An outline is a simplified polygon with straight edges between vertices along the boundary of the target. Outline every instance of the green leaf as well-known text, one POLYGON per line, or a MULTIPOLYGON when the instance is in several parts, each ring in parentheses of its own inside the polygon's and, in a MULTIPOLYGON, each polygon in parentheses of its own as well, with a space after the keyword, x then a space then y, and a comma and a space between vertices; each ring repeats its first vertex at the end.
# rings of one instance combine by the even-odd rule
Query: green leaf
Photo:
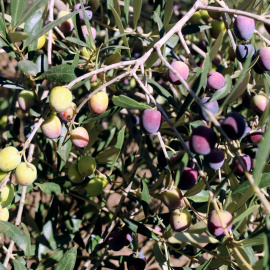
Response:
POLYGON ((245 218, 251 214, 259 208, 259 205, 254 205, 250 207, 244 212, 235 218, 233 220, 232 224, 235 224, 240 221, 242 222, 244 219, 245 218))
POLYGON ((40 259, 50 251, 52 250, 52 246, 55 241, 54 233, 55 233, 58 220, 57 218, 58 214, 58 201, 57 197, 54 197, 52 203, 49 208, 49 210, 47 214, 43 228, 43 234, 40 239, 38 249, 38 258, 40 259))
POLYGON ((39 74, 40 73, 45 73, 43 72, 48 71, 48 59, 46 54, 40 54, 36 59, 36 64, 38 67, 39 74))
POLYGON ((27 270, 26 266, 21 263, 20 261, 16 260, 12 260, 14 266, 14 270, 27 270))
POLYGON ((15 59, 18 59, 16 54, 13 49, 8 42, 6 42, 1 36, 0 39, 0 47, 4 50, 12 57, 15 59))
POLYGON ((189 196, 191 197, 201 192, 205 186, 204 181, 200 181, 196 183, 194 187, 193 187, 185 193, 185 197, 189 197, 189 196))
POLYGON ((177 102, 175 101, 173 96, 164 88, 161 85, 155 81, 151 79, 147 78, 147 81, 153 88, 158 94, 166 99, 168 103, 177 109, 179 109, 179 106, 177 102))
POLYGON ((122 109, 118 107, 114 107, 111 109, 107 110, 103 113, 97 116, 90 118, 87 119, 80 124, 83 124, 96 121, 104 118, 108 116, 112 115, 121 110, 122 109))
POLYGON ((119 16, 120 18, 121 16, 121 11, 120 7, 119 2, 118 0, 113 0, 114 6, 114 7, 116 11, 119 16))
POLYGON ((30 234, 28 230, 26 225, 25 224, 21 222, 21 224, 23 228, 26 239, 27 246, 26 249, 25 254, 27 257, 27 261, 29 260, 31 248, 31 243, 30 234))
POLYGON ((255 163, 256 165, 254 169, 253 174, 254 180, 256 185, 259 185, 261 177, 261 172, 262 174, 265 165, 269 157, 270 149, 270 142, 269 144, 270 138, 270 126, 268 126, 265 133, 264 134, 264 139, 260 142, 257 155, 256 154, 256 159, 255 163))
MULTIPOLYGON (((250 263, 250 259, 248 255, 247 255, 245 250, 243 248, 239 247, 235 247, 235 249, 234 248, 233 251, 233 255, 235 259, 235 260, 238 264, 239 265, 243 265, 242 260, 242 259, 235 250, 236 248, 238 251, 247 262, 249 265, 250 263)), ((243 267, 240 268, 244 270, 246 269, 250 269, 248 268, 247 268, 243 266, 243 267)))
POLYGON ((129 23, 129 14, 130 0, 124 0, 124 12, 127 26, 129 23))
POLYGON ((173 244, 179 243, 179 242, 199 244, 200 243, 218 243, 220 242, 216 239, 212 237, 205 235, 197 234, 193 234, 186 232, 180 232, 182 233, 177 233, 173 236, 168 239, 169 242, 173 244))
POLYGON ((244 93, 247 88, 248 83, 250 78, 250 74, 248 73, 244 78, 237 88, 234 93, 228 100, 226 104, 229 104, 235 101, 236 100, 244 93))
POLYGON ((40 265, 39 266, 36 270, 43 270, 48 269, 54 265, 58 262, 59 262, 62 257, 63 257, 63 253, 64 253, 62 249, 60 249, 55 252, 49 257, 40 265))
POLYGON ((72 37, 66 37, 66 41, 67 39, 68 41, 80 46, 84 47, 88 47, 88 44, 84 42, 79 39, 72 37))
POLYGON ((44 27, 37 33, 25 44, 24 43, 24 48, 28 46, 33 42, 35 41, 41 36, 45 34, 50 30, 56 26, 60 25, 62 23, 78 13, 79 13, 79 9, 78 11, 75 11, 68 14, 48 24, 44 27))
POLYGON ((133 1, 133 25, 134 29, 136 29, 138 21, 139 20, 142 7, 142 0, 135 0, 137 1, 133 1))
POLYGON ((195 202, 207 202, 209 199, 209 191, 207 190, 203 190, 201 191, 194 196, 188 196, 189 199, 195 202))
POLYGON ((144 211, 146 219, 147 218, 149 211, 149 190, 147 184, 144 179, 142 179, 141 184, 141 198, 142 204, 144 211))
POLYGON ((242 1, 237 7, 238 10, 247 11, 247 12, 251 11, 252 8, 256 0, 245 0, 247 1, 242 1))
MULTIPOLYGON (((241 194, 243 194, 247 191, 250 186, 250 183, 247 181, 243 181, 238 187, 233 190, 232 194, 233 196, 241 194)), ((270 184, 270 173, 263 173, 261 179, 261 180, 258 186, 260 187, 258 188, 264 188, 269 186, 270 184)))
POLYGON ((242 243, 244 247, 254 246, 261 245, 262 245, 264 237, 264 235, 261 235, 261 237, 255 237, 247 239, 242 240, 242 243))
POLYGON ((9 35, 8 35, 10 39, 12 42, 13 43, 14 43, 24 40, 28 38, 28 34, 24 32, 11 32, 13 33, 9 33, 9 35))
POLYGON ((3 19, 2 14, 0 14, 0 33, 5 39, 6 37, 6 30, 5 23, 3 19))
POLYGON ((205 222, 201 221, 199 222, 198 222, 191 226, 188 230, 189 233, 196 234, 201 234, 205 232, 207 228, 207 224, 205 222))
POLYGON ((104 64, 107 65, 109 65, 120 62, 121 60, 121 55, 118 51, 117 53, 109 55, 107 59, 106 59, 104 64))
POLYGON ((12 240, 24 251, 26 250, 27 245, 25 236, 19 228, 11 223, 3 221, 0 221, 0 231, 2 232, 12 240))
POLYGON ((30 75, 35 76, 39 71, 38 66, 34 63, 31 61, 27 60, 23 60, 18 63, 18 68, 25 73, 30 75))
POLYGON ((161 250, 160 246, 156 243, 155 243, 153 248, 153 252, 155 256, 156 260, 157 261, 159 265, 162 270, 166 270, 169 269, 168 266, 167 261, 164 255, 161 250))
POLYGON ((163 25, 166 26, 168 25, 171 19, 173 12, 173 8, 174 0, 167 0, 165 5, 164 14, 163 25))
POLYGON ((230 76, 231 75, 226 74, 225 77, 225 83, 224 87, 223 87, 215 92, 212 96, 209 102, 212 101, 220 100, 220 99, 224 98, 228 94, 231 89, 232 85, 232 80, 230 76))
POLYGON ((4 266, 0 261, 0 270, 7 270, 5 266, 4 268, 4 266))
POLYGON ((216 56, 218 53, 220 49, 223 39, 223 34, 219 34, 218 38, 216 40, 214 45, 212 46, 211 51, 209 55, 210 59, 210 61, 213 61, 216 56))
MULTIPOLYGON (((113 14, 115 18, 115 20, 120 32, 120 34, 124 34, 124 28, 120 18, 118 14, 114 8, 111 4, 109 4, 113 13, 113 14)), ((123 35, 122 38, 125 46, 129 48, 129 45, 127 39, 125 35, 123 35)), ((131 57, 130 51, 128 51, 129 57, 131 57)))
POLYGON ((106 149, 98 154, 95 158, 97 163, 102 164, 112 161, 119 155, 120 151, 120 149, 113 147, 112 148, 106 149))
POLYGON ((142 234, 143 235, 157 241, 160 239, 144 225, 134 220, 129 219, 125 218, 123 218, 123 222, 125 222, 129 229, 131 229, 133 232, 142 234))
POLYGON ((119 95, 121 96, 113 96, 112 101, 114 104, 115 105, 123 108, 132 109, 137 109, 141 110, 146 109, 151 109, 151 107, 145 104, 140 103, 131 98, 128 97, 123 95, 119 95))
POLYGON ((77 68, 75 68, 70 65, 66 64, 61 64, 63 65, 60 65, 53 67, 36 78, 36 80, 39 80, 46 79, 50 81, 53 81, 61 83, 69 83, 74 80, 78 77, 82 76, 84 73, 83 71, 77 68))
POLYGON ((39 187, 44 193, 49 194, 57 195, 61 194, 61 188, 58 184, 51 182, 47 182, 45 183, 35 183, 35 185, 39 187))
POLYGON ((25 8, 26 4, 26 0, 11 0, 10 6, 11 18, 12 18, 11 23, 12 28, 14 29, 15 26, 19 20, 25 8))
MULTIPOLYGON (((40 11, 38 11, 32 15, 26 20, 24 28, 24 32, 28 34, 28 38, 24 40, 23 45, 24 43, 24 47, 28 42, 33 37, 41 30, 43 22, 42 19, 42 12, 40 11)), ((28 52, 32 51, 36 51, 37 47, 38 39, 35 40, 35 41, 31 43, 28 47, 28 52)))
POLYGON ((55 269, 56 270, 73 270, 75 266, 77 254, 77 249, 78 248, 74 247, 72 248, 64 254, 63 258, 60 260, 55 269))
POLYGON ((16 28, 22 23, 28 19, 32 14, 36 14, 36 10, 37 11, 43 6, 47 4, 49 0, 34 0, 36 1, 32 2, 30 6, 28 6, 26 10, 25 9, 21 17, 15 27, 16 28))

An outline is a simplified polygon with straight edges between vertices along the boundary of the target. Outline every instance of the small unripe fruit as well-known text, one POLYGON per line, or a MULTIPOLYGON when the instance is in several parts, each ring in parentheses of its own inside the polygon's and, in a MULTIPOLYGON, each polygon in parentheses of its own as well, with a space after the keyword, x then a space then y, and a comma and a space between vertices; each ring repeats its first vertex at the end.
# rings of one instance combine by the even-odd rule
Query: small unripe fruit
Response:
POLYGON ((71 121, 71 120, 74 116, 76 112, 77 107, 75 103, 73 102, 72 101, 70 107, 63 112, 61 112, 57 114, 60 119, 64 122, 66 123, 71 121))
POLYGON ((75 163, 71 165, 68 170, 68 176, 70 181, 75 184, 78 184, 84 181, 84 178, 80 173, 78 169, 78 165, 79 164, 75 163))
POLYGON ((160 112, 154 109, 145 109, 142 114, 142 121, 141 121, 143 129, 150 134, 156 133, 159 129, 162 121, 162 116, 160 112))
POLYGON ((173 230, 177 232, 183 232, 187 230, 190 226, 191 224, 192 218, 189 212, 185 209, 177 209, 171 212, 170 223, 173 230))
MULTIPOLYGON (((220 237, 225 235, 225 233, 222 227, 222 225, 218 215, 216 211, 214 210, 209 214, 208 219, 208 229, 211 234, 217 237, 220 237)), ((227 226, 226 228, 228 232, 231 230, 232 226, 232 224, 228 225, 232 220, 233 218, 230 212, 223 210, 224 211, 220 211, 220 216, 225 226, 227 226)))
POLYGON ((252 36, 255 29, 255 23, 254 19, 248 17, 242 16, 237 16, 237 17, 234 22, 234 32, 237 38, 241 40, 249 40, 252 36))
POLYGON ((33 91, 27 90, 22 90, 19 95, 18 98, 18 103, 20 107, 23 111, 28 111, 35 103, 35 96, 33 91))
POLYGON ((21 157, 19 151, 14 147, 10 146, 1 150, 0 155, 0 170, 7 172, 12 170, 16 168, 21 162, 21 157))
MULTIPOLYGON (((216 20, 220 20, 222 17, 222 12, 218 12, 209 10, 208 13, 208 14, 212 19, 216 20)), ((211 4, 209 5, 211 6, 217 7, 219 6, 215 3, 211 4)), ((220 1, 223 2, 224 4, 224 1, 220 1)))
MULTIPOLYGON (((98 196, 102 193, 103 189, 103 185, 104 185, 102 180, 98 177, 95 177, 89 181, 86 187, 86 190, 88 194, 92 197, 98 196)), ((125 245, 125 241, 123 244, 125 245)))
POLYGON ((37 50, 41 49, 45 44, 46 43, 46 39, 45 35, 43 35, 38 38, 37 46, 37 50))
MULTIPOLYGON (((59 30, 63 32, 64 33, 68 33, 72 31, 74 27, 73 23, 71 18, 66 21, 62 23, 58 26, 59 30)), ((70 14, 70 12, 69 11, 65 11, 61 10, 58 14, 57 18, 59 19, 60 18, 66 15, 70 14)))
POLYGON ((109 101, 107 93, 103 92, 105 91, 100 91, 94 95, 89 99, 88 103, 90 110, 96 114, 101 114, 106 111, 106 110, 108 106, 109 101))
POLYGON ((201 20, 201 13, 198 11, 196 11, 192 16, 190 19, 190 22, 193 24, 199 24, 201 20))
MULTIPOLYGON (((96 162, 95 158, 88 156, 82 156, 78 162, 78 169, 81 175, 85 177, 89 176, 94 173, 94 172, 96 168, 96 162)), ((100 181, 101 183, 103 182, 101 181, 100 181)))
POLYGON ((267 97, 261 94, 260 94, 253 96, 251 100, 251 103, 252 107, 257 113, 262 114, 265 110, 267 106, 269 101, 267 97))
POLYGON ((210 19, 210 17, 207 11, 205 10, 201 10, 200 12, 202 20, 206 23, 208 23, 210 19))
POLYGON ((225 30, 225 25, 223 21, 219 21, 215 20, 211 22, 211 26, 212 28, 210 29, 210 33, 212 37, 212 38, 217 39, 217 38, 221 32, 225 30))
MULTIPOLYGON (((82 25, 81 27, 83 35, 84 35, 85 39, 87 39, 87 35, 89 35, 89 33, 88 29, 86 25, 82 25)), ((91 32, 93 40, 97 39, 96 38, 96 34, 97 34, 96 30, 92 25, 91 28, 91 32)))
POLYGON ((66 88, 61 86, 54 87, 51 91, 49 98, 49 102, 51 107, 57 112, 62 112, 69 108, 71 104, 72 100, 72 94, 70 90, 66 88))
MULTIPOLYGON (((184 62, 180 61, 173 61, 171 64, 171 65, 181 77, 185 80, 186 80, 189 74, 189 69, 187 65, 184 62)), ((168 72, 168 76, 171 83, 175 85, 180 85, 181 83, 180 81, 174 73, 170 70, 168 72)))
POLYGON ((27 186, 31 184, 36 180, 37 176, 37 172, 36 167, 32 164, 23 162, 19 164, 15 171, 15 177, 18 184, 25 186, 27 186))
POLYGON ((0 195, 0 203, 4 202, 8 199, 9 195, 11 189, 13 189, 13 185, 9 183, 7 183, 7 184, 3 189, 0 195))
POLYGON ((181 207, 183 203, 183 197, 182 192, 176 187, 174 186, 166 190, 164 190, 161 194, 161 199, 164 204, 171 210, 181 207))
POLYGON ((224 86, 225 84, 225 80, 224 76, 220 73, 215 71, 210 71, 207 75, 207 87, 212 90, 218 90, 224 86))
POLYGON ((45 136, 50 139, 54 139, 59 137, 61 133, 62 128, 60 119, 55 115, 50 115, 52 116, 47 117, 43 123, 42 122, 41 129, 42 131, 45 136))
POLYGON ((88 144, 89 140, 89 135, 86 129, 82 127, 78 127, 76 128, 70 132, 70 139, 73 144, 74 145, 81 148, 86 146, 88 144))
POLYGON ((0 216, 0 221, 8 221, 9 217, 9 210, 6 208, 2 208, 2 210, 0 216))

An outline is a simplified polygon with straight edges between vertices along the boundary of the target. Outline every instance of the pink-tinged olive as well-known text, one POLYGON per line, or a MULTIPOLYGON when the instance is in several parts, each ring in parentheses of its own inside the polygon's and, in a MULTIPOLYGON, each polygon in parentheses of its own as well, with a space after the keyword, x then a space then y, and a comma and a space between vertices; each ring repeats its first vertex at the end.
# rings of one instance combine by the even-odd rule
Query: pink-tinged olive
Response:
POLYGON ((106 111, 107 107, 108 107, 109 101, 107 93, 103 91, 100 91, 91 97, 88 102, 88 107, 89 105, 90 110, 96 114, 101 114, 106 111))
MULTIPOLYGON (((171 65, 180 76, 185 80, 188 78, 189 73, 189 69, 187 65, 184 62, 180 61, 173 61, 171 64, 171 65)), ((174 73, 170 70, 168 72, 168 77, 170 82, 175 85, 180 85, 181 83, 180 81, 174 73)))
POLYGON ((198 172, 195 170, 191 168, 187 167, 185 167, 183 172, 180 178, 180 180, 178 186, 181 190, 188 190, 192 188, 197 182, 198 178, 198 172))
POLYGON ((221 150, 212 150, 210 154, 205 156, 205 160, 207 164, 211 169, 216 170, 217 170, 222 167, 223 164, 225 160, 225 156, 223 151, 221 150))
POLYGON ((9 147, 6 147, 0 151, 0 170, 4 172, 7 172, 12 170, 16 168, 21 162, 21 156, 19 152, 16 148, 12 146, 7 146, 9 147))
MULTIPOLYGON (((85 177, 89 176, 93 174, 96 168, 96 161, 94 157, 88 156, 84 156, 80 158, 78 162, 78 169, 81 175, 85 177)), ((102 183, 102 189, 103 187, 103 181, 99 181, 102 183)))
POLYGON ((254 19, 248 17, 242 16, 237 16, 237 17, 234 22, 234 32, 236 36, 239 40, 249 40, 252 36, 254 32, 255 28, 255 23, 254 19))
MULTIPOLYGON (((204 105, 208 111, 209 110, 212 114, 217 114, 219 110, 219 106, 217 101, 207 101, 211 98, 209 97, 204 97, 201 101, 204 105)), ((209 121, 210 120, 208 116, 204 111, 203 109, 199 108, 199 113, 202 118, 207 121, 209 121)))
POLYGON ((145 256, 141 253, 139 252, 135 252, 128 256, 127 262, 127 266, 128 270, 144 270, 146 266, 147 261, 145 256))
POLYGON ((31 184, 36 180, 37 176, 37 172, 36 168, 33 164, 29 163, 21 162, 17 167, 15 171, 15 176, 16 180, 19 185, 27 186, 31 184))
MULTIPOLYGON (((237 158, 235 156, 232 162, 232 169, 236 168, 235 169, 235 174, 239 175, 240 176, 244 175, 244 169, 237 158)), ((252 160, 250 156, 245 154, 242 157, 241 155, 241 159, 246 167, 246 168, 248 172, 252 169, 252 160)))
POLYGON ((71 182, 75 184, 78 184, 84 181, 84 176, 81 175, 78 169, 78 163, 75 163, 71 165, 68 170, 68 177, 71 182))
POLYGON ((47 117, 43 123, 42 122, 41 129, 42 131, 45 136, 50 139, 55 139, 59 137, 61 133, 62 128, 60 119, 56 116, 54 115, 50 115, 52 116, 47 117))
POLYGON ((192 221, 192 217, 190 213, 185 209, 177 209, 172 211, 170 219, 170 224, 173 230, 177 232, 182 232, 187 231, 190 226, 192 221))
POLYGON ((246 128, 246 124, 244 118, 240 113, 236 112, 231 112, 226 115, 224 120, 222 121, 221 122, 221 126, 224 131, 230 139, 235 140, 239 139, 245 134, 246 128))
POLYGON ((263 138, 263 132, 260 130, 255 130, 257 131, 252 131, 245 136, 242 140, 241 142, 248 143, 258 144, 263 138))
POLYGON ((236 56, 239 62, 244 63, 246 60, 249 54, 251 54, 253 56, 255 54, 255 50, 252 44, 239 44, 236 49, 236 56))
POLYGON ((162 121, 162 117, 161 112, 154 109, 145 109, 142 114, 141 121, 143 129, 148 133, 151 134, 158 132, 159 129, 162 121))
POLYGON ((78 127, 74 129, 70 132, 70 139, 74 146, 81 148, 87 146, 87 145, 89 141, 89 135, 87 131, 84 127, 78 127))
POLYGON ((67 109, 63 112, 61 112, 57 114, 60 119, 61 120, 66 123, 71 121, 71 120, 74 116, 76 113, 77 106, 76 105, 73 101, 68 109, 67 109))
POLYGON ((220 73, 215 71, 210 71, 207 75, 207 87, 212 90, 218 90, 224 86, 225 84, 225 80, 224 76, 220 73))
POLYGON ((215 145, 217 141, 217 137, 215 132, 211 128, 204 126, 198 126, 198 127, 194 129, 192 133, 189 141, 189 145, 192 152, 197 153, 195 154, 207 155, 211 152, 215 145))
POLYGON ((72 100, 72 94, 70 90, 68 88, 60 86, 58 86, 52 89, 49 97, 49 101, 51 108, 55 110, 57 112, 62 112, 69 108, 71 104, 72 100))
MULTIPOLYGON (((224 229, 222 227, 221 221, 216 211, 214 210, 209 214, 208 219, 208 229, 211 234, 217 237, 220 237, 225 235, 224 229)), ((225 210, 221 211, 220 212, 220 216, 223 222, 226 227, 226 230, 229 232, 232 228, 232 224, 230 224, 233 219, 231 213, 225 210)))
MULTIPOLYGON (((58 26, 59 30, 64 33, 68 33, 72 31, 74 27, 73 23, 71 18, 66 21, 62 23, 58 26)), ((68 11, 63 11, 63 10, 59 12, 57 18, 58 19, 66 15, 70 14, 70 12, 68 11)))
POLYGON ((183 203, 183 195, 182 193, 177 187, 173 186, 163 191, 160 196, 161 196, 161 201, 171 210, 181 207, 183 203))
POLYGON ((252 107, 257 113, 262 114, 265 110, 268 104, 269 100, 265 95, 261 94, 256 94, 258 95, 253 96, 251 100, 251 105, 252 107))
MULTIPOLYGON (((93 15, 93 13, 90 9, 90 6, 86 4, 84 4, 85 12, 88 20, 92 20, 91 19, 93 15)), ((74 11, 76 11, 82 9, 81 6, 80 2, 79 4, 76 5, 74 9, 74 11)), ((80 20, 83 21, 84 21, 84 18, 83 13, 81 10, 79 13, 80 20)))
MULTIPOLYGON (((82 25, 81 27, 83 35, 84 35, 85 39, 87 39, 87 37, 85 36, 89 35, 89 32, 86 25, 82 25)), ((96 30, 92 25, 91 28, 91 32, 93 40, 97 39, 96 38, 96 34, 97 34, 96 30)))
POLYGON ((33 91, 27 90, 22 90, 19 94, 18 99, 18 103, 20 107, 23 111, 28 111, 35 103, 35 96, 33 91))
POLYGON ((220 33, 224 31, 226 29, 225 25, 223 21, 213 20, 211 23, 210 34, 212 38, 217 39, 220 33))

